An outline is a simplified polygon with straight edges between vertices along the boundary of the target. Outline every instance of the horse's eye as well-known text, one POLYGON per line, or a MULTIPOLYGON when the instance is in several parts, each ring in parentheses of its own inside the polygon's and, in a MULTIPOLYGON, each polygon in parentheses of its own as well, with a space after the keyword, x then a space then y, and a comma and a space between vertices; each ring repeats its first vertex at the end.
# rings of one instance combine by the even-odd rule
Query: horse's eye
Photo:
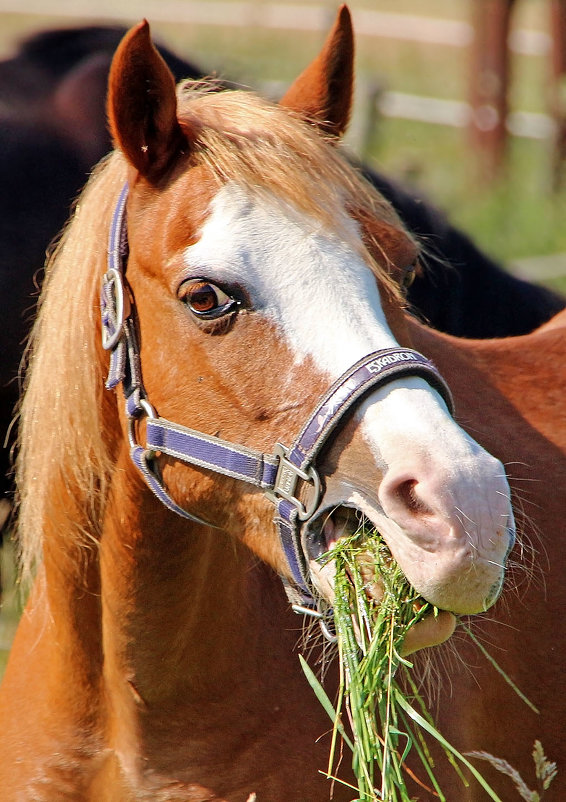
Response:
POLYGON ((179 292, 180 298, 189 308, 193 314, 202 319, 214 319, 235 310, 239 303, 236 299, 230 297, 221 289, 217 286, 204 280, 191 280, 183 284, 179 292))
POLYGON ((401 283, 402 288, 406 290, 412 285, 415 279, 417 270, 417 261, 404 269, 402 278, 401 283))

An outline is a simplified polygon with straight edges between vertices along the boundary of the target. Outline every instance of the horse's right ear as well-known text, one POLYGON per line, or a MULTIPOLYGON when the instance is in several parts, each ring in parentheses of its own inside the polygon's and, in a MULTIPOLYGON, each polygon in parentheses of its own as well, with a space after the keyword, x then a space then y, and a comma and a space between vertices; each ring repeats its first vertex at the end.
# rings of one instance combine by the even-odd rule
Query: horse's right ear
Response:
POLYGON ((174 77, 152 43, 148 24, 145 20, 128 32, 118 47, 111 66, 109 81, 108 108, 109 127, 115 144, 120 148, 131 165, 145 178, 152 183, 159 181, 181 152, 188 149, 187 131, 180 126, 177 117, 177 104, 174 77))

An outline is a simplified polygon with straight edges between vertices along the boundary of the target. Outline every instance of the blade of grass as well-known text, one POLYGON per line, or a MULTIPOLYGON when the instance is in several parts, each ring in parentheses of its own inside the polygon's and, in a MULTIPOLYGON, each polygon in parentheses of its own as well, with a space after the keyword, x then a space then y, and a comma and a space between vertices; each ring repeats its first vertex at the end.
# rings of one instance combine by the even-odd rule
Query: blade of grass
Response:
POLYGON ((486 658, 505 681, 526 705, 535 713, 540 715, 540 711, 538 709, 525 695, 504 671, 476 637, 467 625, 462 624, 463 629, 486 658))
POLYGON ((396 688, 396 700, 406 713, 411 718, 423 729, 433 737, 441 744, 443 748, 449 750, 471 773, 494 802, 503 802, 500 798, 483 777, 479 771, 453 746, 423 717, 411 706, 400 692, 396 688))
POLYGON ((354 750, 352 742, 348 737, 340 721, 338 712, 336 711, 324 689, 305 659, 299 654, 299 659, 304 673, 316 696, 336 728, 339 732, 349 749, 354 750))

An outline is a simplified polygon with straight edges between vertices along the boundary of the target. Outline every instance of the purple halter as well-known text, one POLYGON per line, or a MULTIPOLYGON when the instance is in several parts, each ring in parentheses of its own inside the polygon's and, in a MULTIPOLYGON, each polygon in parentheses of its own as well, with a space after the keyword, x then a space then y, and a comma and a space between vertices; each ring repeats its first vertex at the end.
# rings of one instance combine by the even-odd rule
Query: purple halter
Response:
POLYGON ((421 376, 440 394, 452 413, 453 402, 450 390, 434 365, 420 353, 411 349, 392 348, 369 354, 351 367, 335 382, 318 404, 290 448, 278 443, 270 455, 189 429, 158 416, 148 400, 143 386, 134 312, 125 288, 125 274, 128 257, 126 207, 128 184, 122 190, 114 214, 109 237, 108 268, 103 278, 101 298, 103 347, 110 352, 110 365, 106 386, 109 390, 122 383, 129 426, 129 440, 132 459, 152 491, 170 510, 187 519, 208 526, 212 525, 180 507, 170 496, 162 481, 156 455, 161 453, 193 465, 244 481, 263 490, 276 507, 275 521, 293 580, 292 586, 284 580, 287 594, 297 612, 314 612, 318 605, 301 539, 302 530, 319 511, 323 493, 322 482, 314 464, 321 449, 346 412, 368 392, 406 375, 421 376), (147 417, 145 448, 136 441, 136 422, 147 417), (296 496, 299 480, 311 486, 309 501, 304 504, 296 496))

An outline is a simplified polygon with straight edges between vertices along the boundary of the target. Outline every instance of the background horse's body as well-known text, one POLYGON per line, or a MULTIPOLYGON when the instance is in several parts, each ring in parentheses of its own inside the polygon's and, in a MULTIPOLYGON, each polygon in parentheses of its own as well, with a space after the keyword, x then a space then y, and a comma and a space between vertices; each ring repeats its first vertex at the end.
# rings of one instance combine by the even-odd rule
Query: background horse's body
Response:
MULTIPOLYGON (((195 467, 178 453, 142 447, 155 410, 179 426, 268 454, 278 440, 290 444, 330 383, 349 391, 351 362, 367 360, 369 375, 380 371, 374 353, 393 348, 401 363, 412 360, 396 277, 415 261, 415 247, 387 203, 365 187, 321 134, 335 139, 346 127, 351 105, 353 45, 349 14, 344 6, 320 56, 295 82, 278 107, 242 93, 194 94, 176 99, 173 77, 152 47, 146 22, 128 34, 112 65, 109 108, 113 135, 123 154, 114 154, 90 182, 51 266, 35 334, 27 390, 23 404, 19 471, 24 572, 37 568, 37 578, 14 643, 0 694, 0 786, 7 799, 217 801, 327 799, 330 785, 318 772, 326 763, 328 721, 303 676, 296 656, 300 628, 289 612, 274 572, 300 591, 284 540, 275 536, 273 500, 238 479, 195 467), (128 359, 118 379, 129 399, 103 388, 109 360, 101 341, 99 281, 105 273, 104 331, 108 334, 109 280, 125 270, 126 305, 111 349, 128 342, 128 359), (107 272, 106 236, 126 177, 129 254, 107 272), (174 516, 152 493, 152 479, 162 481, 182 518, 174 516), (145 461, 140 472, 134 463, 141 447, 145 461)), ((498 596, 514 524, 503 467, 460 429, 447 410, 447 396, 433 367, 410 373, 404 370, 371 392, 332 432, 317 462, 324 484, 308 536, 297 542, 310 592, 331 604, 332 593, 316 585, 316 557, 346 531, 334 513, 354 506, 372 520, 417 591, 444 612, 429 618, 416 647, 439 642, 451 634, 455 614, 475 613, 490 606, 498 596)), ((335 412, 329 402, 314 419, 322 427, 335 412)), ((287 498, 276 493, 277 518, 283 520, 287 498)), ((351 790, 337 784, 334 799, 350 799, 351 790)), ((336 688, 335 666, 327 677, 330 695, 336 688)), ((297 503, 310 497, 304 486, 297 503)), ((121 353, 112 350, 113 370, 121 353)))

